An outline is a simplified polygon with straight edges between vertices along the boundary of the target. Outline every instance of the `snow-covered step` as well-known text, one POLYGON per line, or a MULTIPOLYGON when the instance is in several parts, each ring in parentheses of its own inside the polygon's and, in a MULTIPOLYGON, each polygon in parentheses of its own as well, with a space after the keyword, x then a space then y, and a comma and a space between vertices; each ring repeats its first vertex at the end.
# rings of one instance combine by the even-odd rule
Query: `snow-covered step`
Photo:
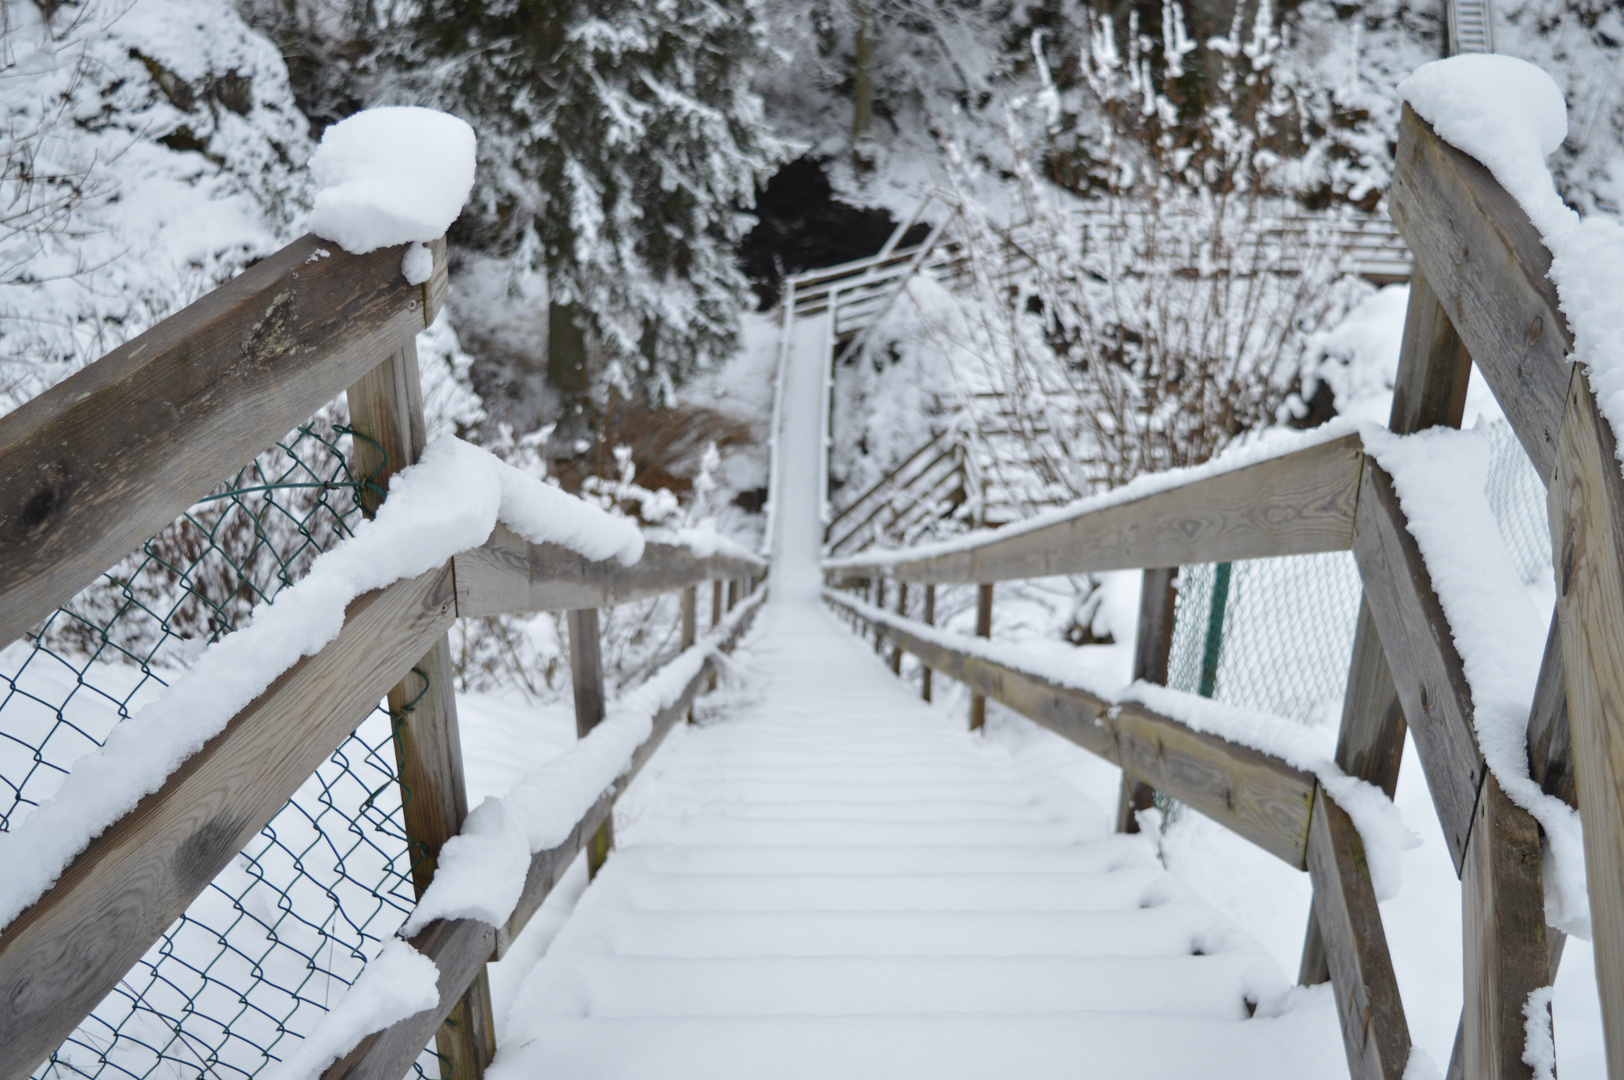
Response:
POLYGON ((769 821, 708 817, 689 822, 661 821, 640 823, 638 835, 642 842, 684 842, 694 844, 744 845, 915 844, 923 845, 1032 844, 1070 844, 1093 838, 1098 826, 1072 821, 1030 822, 877 822, 825 820, 769 821))
POLYGON ((866 1077, 918 1080, 1041 1080, 1086 1077, 1090 1080, 1253 1080, 1263 1077, 1302 1078, 1347 1075, 1333 1009, 1244 1021, 1145 1014, 1052 1014, 1031 1016, 972 1014, 761 1018, 555 1019, 512 1035, 487 1076, 492 1080, 526 1080, 553 1076, 584 1080, 639 1077, 682 1080, 827 1080, 866 1077))
POLYGON ((707 799, 696 809, 695 818, 714 816, 732 820, 797 821, 813 820, 834 821, 856 820, 874 823, 899 822, 1046 822, 1055 817, 1046 807, 1033 801, 1024 802, 953 800, 893 800, 866 802, 846 800, 747 802, 707 799))
POLYGON ((1138 837, 1121 836, 1119 843, 1016 845, 945 845, 923 846, 864 844, 778 847, 675 844, 641 844, 616 851, 616 862, 654 873, 731 874, 851 874, 1042 873, 1097 873, 1136 866, 1155 867, 1155 860, 1138 837))
POLYGON ((577 913, 571 925, 571 934, 591 935, 608 955, 693 958, 831 956, 986 957, 1055 957, 1184 956, 1222 952, 1230 943, 1229 927, 1204 904, 1177 900, 1164 907, 1093 913, 1085 920, 1070 910, 1046 912, 970 911, 654 912, 606 910, 577 913))
POLYGON ((933 781, 892 781, 884 780, 850 781, 811 779, 770 781, 720 780, 708 788, 709 799, 715 803, 748 802, 763 804, 798 802, 845 802, 873 803, 962 801, 980 803, 1030 804, 1035 800, 1031 788, 1012 779, 947 782, 933 781))
POLYGON ((1230 954, 1217 956, 1076 958, 1070 957, 828 957, 692 959, 637 957, 577 958, 532 1004, 563 1017, 660 1017, 888 1014, 989 1012, 1015 1014, 1149 1012, 1245 1021, 1249 1014, 1246 989, 1255 957, 1230 954))
POLYGON ((1128 910, 1154 906, 1166 899, 1156 887, 1164 873, 1155 869, 1133 869, 1100 874, 968 874, 840 875, 820 874, 658 875, 643 873, 601 874, 599 897, 615 897, 622 905, 641 910, 778 911, 865 910, 948 911, 952 910, 1075 911, 1128 910))

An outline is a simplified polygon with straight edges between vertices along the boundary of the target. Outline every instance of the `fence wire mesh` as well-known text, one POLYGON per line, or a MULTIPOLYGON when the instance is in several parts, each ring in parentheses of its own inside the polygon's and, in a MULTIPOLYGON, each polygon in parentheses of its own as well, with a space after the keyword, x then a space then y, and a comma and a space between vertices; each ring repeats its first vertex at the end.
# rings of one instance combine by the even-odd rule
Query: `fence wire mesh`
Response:
MULTIPOLYGON (((397 767, 394 720, 381 708, 368 717, 39 1069, 35 1078, 248 1078, 287 1055, 342 993, 415 903, 397 767)), ((58 789, 72 764, 181 674, 206 645, 245 623, 253 609, 301 578, 315 557, 349 535, 361 516, 359 494, 373 479, 351 475, 343 443, 358 437, 320 415, 267 451, 0 655, 0 831, 13 829, 58 789)), ((435 1056, 426 1051, 414 1068, 417 1076, 439 1076, 435 1056)))
MULTIPOLYGON (((1315 724, 1339 722, 1362 587, 1351 552, 1321 554, 1229 563, 1226 597, 1221 565, 1186 566, 1180 574, 1168 684, 1176 689, 1206 694, 1216 700, 1315 724)), ((1545 508, 1545 489, 1509 424, 1503 419, 1480 428, 1490 453, 1485 492, 1508 550, 1525 585, 1535 586, 1552 578, 1551 547, 1545 508)))

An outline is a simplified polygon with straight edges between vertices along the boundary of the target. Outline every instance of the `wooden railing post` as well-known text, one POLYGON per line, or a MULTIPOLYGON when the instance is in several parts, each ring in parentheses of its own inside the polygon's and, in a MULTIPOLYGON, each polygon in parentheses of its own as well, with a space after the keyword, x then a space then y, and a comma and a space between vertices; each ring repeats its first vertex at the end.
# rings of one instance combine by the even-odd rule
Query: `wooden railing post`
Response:
MULTIPOLYGON (((897 604, 896 611, 899 617, 907 618, 907 606, 908 588, 906 582, 899 582, 897 604)), ((903 653, 901 645, 894 645, 891 660, 891 667, 894 674, 900 675, 900 670, 903 653)))
MULTIPOLYGON (((925 587, 923 621, 927 625, 934 625, 936 586, 932 584, 925 587)), ((932 682, 933 670, 921 660, 921 694, 924 701, 928 702, 932 701, 932 682)))
MULTIPOLYGON (((606 702, 602 669, 598 610, 594 608, 569 610, 567 621, 572 683, 578 738, 583 738, 605 718, 606 702)), ((587 848, 589 876, 595 877, 605 862, 613 844, 612 816, 606 818, 587 848)))
MULTIPOLYGON (((1136 636, 1133 679, 1166 685, 1175 619, 1177 567, 1148 569, 1143 572, 1140 610, 1136 636)), ((1117 832, 1135 833, 1139 831, 1137 812, 1152 808, 1154 788, 1123 772, 1116 823, 1117 832)))
MULTIPOLYGON (((883 609, 885 605, 886 583, 885 578, 875 578, 875 595, 873 602, 875 606, 883 609)), ((876 654, 880 654, 883 648, 884 636, 883 631, 880 626, 874 625, 874 650, 876 654)))
MULTIPOLYGON (((448 640, 443 637, 418 663, 409 676, 387 694, 403 802, 404 825, 411 853, 413 885, 420 897, 434 876, 440 847, 460 830, 468 809, 455 702, 454 674, 448 640)), ((370 518, 382 502, 390 477, 418 460, 427 442, 415 342, 410 342, 351 386, 347 395, 353 438, 351 470, 356 477, 370 477, 373 486, 359 493, 363 512, 370 518)), ((471 1080, 481 1075, 495 1053, 495 1034, 488 980, 482 971, 436 1035, 437 1049, 448 1064, 447 1080, 471 1080)))
MULTIPOLYGON (((685 651, 693 646, 697 640, 697 585, 692 585, 683 590, 681 597, 681 649, 685 651)), ((692 723, 693 713, 691 706, 686 715, 686 721, 692 723)))
MULTIPOLYGON (((977 602, 976 636, 983 638, 990 638, 993 597, 993 583, 978 584, 977 602)), ((969 728, 975 732, 985 727, 986 698, 977 692, 971 695, 969 728)))
POLYGON ((726 610, 731 613, 740 598, 739 580, 735 578, 727 580, 726 601, 726 610))

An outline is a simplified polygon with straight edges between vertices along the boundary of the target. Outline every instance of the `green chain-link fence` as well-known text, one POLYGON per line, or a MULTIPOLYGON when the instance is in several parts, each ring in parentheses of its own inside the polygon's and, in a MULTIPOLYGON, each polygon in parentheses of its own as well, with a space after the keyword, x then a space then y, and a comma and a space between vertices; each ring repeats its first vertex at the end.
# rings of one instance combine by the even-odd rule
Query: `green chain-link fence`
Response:
MULTIPOLYGON (((1203 692, 1219 701, 1308 722, 1334 724, 1339 722, 1361 592, 1360 578, 1350 551, 1229 563, 1227 589, 1220 588, 1223 566, 1189 566, 1181 572, 1168 685, 1188 692, 1203 692)), ((1551 553, 1543 485, 1507 422, 1486 425, 1491 460, 1485 492, 1523 583, 1533 585, 1551 577, 1551 553)))
MULTIPOLYGON (((365 720, 38 1071, 36 1078, 249 1078, 286 1055, 344 991, 415 902, 391 719, 381 708, 365 720)), ((316 556, 350 534, 361 515, 357 495, 371 480, 350 475, 342 445, 354 435, 320 416, 265 453, 0 656, 0 830, 13 829, 58 788, 73 763, 183 671, 207 644, 246 622, 252 610, 301 578, 316 556)), ((415 1074, 438 1076, 434 1054, 424 1052, 415 1074)))

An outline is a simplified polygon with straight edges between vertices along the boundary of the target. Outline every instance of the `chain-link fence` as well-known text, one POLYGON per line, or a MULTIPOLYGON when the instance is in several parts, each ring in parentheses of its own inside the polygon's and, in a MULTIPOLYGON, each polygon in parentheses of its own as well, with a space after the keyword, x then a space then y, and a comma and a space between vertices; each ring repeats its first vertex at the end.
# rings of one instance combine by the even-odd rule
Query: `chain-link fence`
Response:
MULTIPOLYGON (((1339 721, 1361 593, 1361 582, 1351 552, 1185 567, 1180 576, 1168 685, 1181 690, 1307 722, 1334 724, 1339 721)), ((1552 563, 1544 487, 1507 421, 1486 425, 1490 462, 1486 493, 1513 561, 1527 586, 1550 579, 1552 563)))
MULTIPOLYGON (((380 708, 361 724, 36 1073, 37 1078, 247 1078, 284 1057, 343 992, 415 903, 391 716, 380 708)), ((14 829, 60 786, 73 762, 181 674, 206 645, 246 622, 253 609, 299 579, 316 556, 349 535, 361 515, 358 496, 372 478, 351 476, 343 444, 358 436, 320 416, 265 453, 0 655, 0 830, 14 829)), ((438 1076, 434 1054, 424 1052, 415 1075, 438 1076)))

